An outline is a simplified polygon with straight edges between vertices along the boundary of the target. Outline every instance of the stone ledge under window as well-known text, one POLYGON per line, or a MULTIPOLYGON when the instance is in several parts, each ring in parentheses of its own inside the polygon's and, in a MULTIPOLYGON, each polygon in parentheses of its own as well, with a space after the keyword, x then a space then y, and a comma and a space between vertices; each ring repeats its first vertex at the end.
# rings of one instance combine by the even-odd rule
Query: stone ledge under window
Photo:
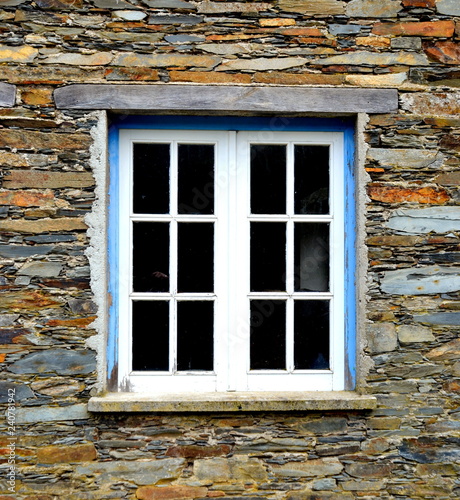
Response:
POLYGON ((87 409, 92 412, 240 412, 304 411, 347 410, 372 410, 378 405, 375 396, 361 395, 351 391, 338 391, 336 392, 242 392, 179 394, 162 394, 156 395, 136 393, 111 393, 106 395, 90 398, 87 409))
POLYGON ((13 85, 5 83, 0 83, 0 107, 13 107, 15 103, 16 95, 16 87, 13 85))
POLYGON ((396 89, 292 87, 230 86, 158 84, 150 85, 90 84, 74 84, 55 89, 54 96, 58 109, 113 110, 131 112, 139 112, 143 111, 193 113, 206 111, 225 114, 278 113, 300 113, 304 114, 327 113, 334 115, 364 113, 390 113, 398 110, 398 93, 396 89))

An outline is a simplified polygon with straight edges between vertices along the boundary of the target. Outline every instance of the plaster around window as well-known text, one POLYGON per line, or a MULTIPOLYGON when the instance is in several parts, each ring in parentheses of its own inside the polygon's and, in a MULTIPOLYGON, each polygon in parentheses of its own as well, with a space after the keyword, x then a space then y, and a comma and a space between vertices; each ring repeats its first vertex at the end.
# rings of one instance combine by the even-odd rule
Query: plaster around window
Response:
POLYGON ((0 107, 10 107, 14 106, 15 102, 16 94, 16 86, 5 83, 0 83, 0 107))
POLYGON ((93 204, 92 212, 85 216, 85 221, 88 226, 88 235, 90 243, 85 253, 89 260, 91 271, 91 287, 94 299, 97 306, 97 317, 91 326, 99 333, 87 340, 87 345, 97 353, 97 381, 96 392, 100 392, 105 386, 107 378, 106 365, 106 357, 108 322, 108 309, 107 284, 108 276, 107 257, 108 197, 107 193, 108 171, 107 144, 107 116, 105 111, 92 112, 92 116, 96 118, 97 124, 90 132, 94 142, 90 148, 90 164, 95 181, 95 200, 93 204))

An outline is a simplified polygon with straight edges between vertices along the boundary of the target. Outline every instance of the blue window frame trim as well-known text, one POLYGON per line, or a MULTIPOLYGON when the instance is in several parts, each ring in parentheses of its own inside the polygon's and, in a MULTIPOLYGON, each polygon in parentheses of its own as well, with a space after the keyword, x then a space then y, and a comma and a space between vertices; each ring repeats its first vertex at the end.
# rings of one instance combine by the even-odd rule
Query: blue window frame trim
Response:
POLYGON ((346 360, 345 365, 345 377, 346 389, 353 390, 356 385, 356 344, 357 324, 355 271, 356 267, 356 251, 355 244, 356 222, 354 156, 355 146, 355 119, 346 117, 340 118, 287 117, 283 116, 260 117, 208 116, 172 116, 168 115, 146 116, 121 116, 113 116, 109 128, 109 209, 108 221, 109 313, 107 357, 108 390, 116 390, 117 384, 118 339, 117 322, 119 304, 118 289, 118 244, 119 238, 118 225, 119 151, 119 129, 195 130, 218 130, 284 132, 289 131, 322 132, 343 132, 345 148, 345 207, 345 314, 344 319, 346 360))

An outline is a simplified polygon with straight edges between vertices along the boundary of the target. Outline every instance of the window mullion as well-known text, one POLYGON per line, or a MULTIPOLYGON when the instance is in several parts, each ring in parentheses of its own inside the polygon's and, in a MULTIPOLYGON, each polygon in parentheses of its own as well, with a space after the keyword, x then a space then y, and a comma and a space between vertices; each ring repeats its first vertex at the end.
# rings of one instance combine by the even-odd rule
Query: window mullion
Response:
POLYGON ((178 252, 178 230, 176 217, 178 212, 177 203, 178 205, 178 166, 177 141, 173 141, 171 145, 170 184, 170 242, 170 287, 171 297, 169 306, 170 308, 170 344, 169 348, 170 358, 170 370, 175 374, 177 370, 177 301, 176 297, 177 291, 177 276, 178 264, 177 260, 178 252))
POLYGON ((293 299, 295 272, 294 265, 294 223, 291 218, 294 213, 294 166, 293 143, 288 143, 287 147, 286 170, 286 205, 287 203, 286 212, 290 218, 287 222, 286 233, 286 289, 288 296, 286 303, 286 369, 290 374, 294 369, 294 308, 293 299))

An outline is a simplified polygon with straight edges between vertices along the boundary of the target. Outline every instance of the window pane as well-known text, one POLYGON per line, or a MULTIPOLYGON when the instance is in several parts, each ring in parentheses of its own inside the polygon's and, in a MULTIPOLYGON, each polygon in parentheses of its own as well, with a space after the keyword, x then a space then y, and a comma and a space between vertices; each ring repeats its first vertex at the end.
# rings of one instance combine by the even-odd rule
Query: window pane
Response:
POLYGON ((165 292, 169 291, 169 223, 157 222, 133 222, 133 290, 136 292, 165 292))
POLYGON ((146 144, 138 143, 133 145, 133 212, 151 214, 155 213, 160 214, 169 213, 169 192, 170 152, 170 144, 146 144))
POLYGON ((329 290, 329 224, 325 223, 295 223, 295 291, 325 292, 329 290))
POLYGON ((295 192, 295 214, 325 214, 329 213, 329 146, 315 146, 295 145, 294 150, 295 192))
POLYGON ((183 214, 214 214, 214 145, 180 144, 178 147, 178 213, 183 214))
POLYGON ((294 303, 294 363, 295 369, 329 369, 329 301, 314 301, 296 300, 294 303))
POLYGON ((286 214, 286 146, 280 145, 251 145, 251 154, 250 158, 251 172, 251 213, 256 214, 286 214))
POLYGON ((177 355, 177 371, 200 370, 213 371, 213 326, 214 322, 213 301, 181 301, 177 303, 178 310, 177 355))
POLYGON ((273 300, 252 300, 250 314, 251 314, 250 325, 250 370, 265 369, 286 369, 286 336, 285 332, 286 318, 286 302, 273 300))
POLYGON ((169 370, 169 303, 165 301, 135 301, 132 303, 133 331, 132 335, 133 345, 133 370, 142 370, 165 371, 169 370))
POLYGON ((178 292, 213 292, 214 287, 213 283, 214 265, 214 227, 213 223, 178 223, 178 292))
POLYGON ((250 271, 251 291, 284 291, 286 287, 285 285, 286 269, 286 227, 285 223, 259 222, 251 222, 251 238, 250 271))

